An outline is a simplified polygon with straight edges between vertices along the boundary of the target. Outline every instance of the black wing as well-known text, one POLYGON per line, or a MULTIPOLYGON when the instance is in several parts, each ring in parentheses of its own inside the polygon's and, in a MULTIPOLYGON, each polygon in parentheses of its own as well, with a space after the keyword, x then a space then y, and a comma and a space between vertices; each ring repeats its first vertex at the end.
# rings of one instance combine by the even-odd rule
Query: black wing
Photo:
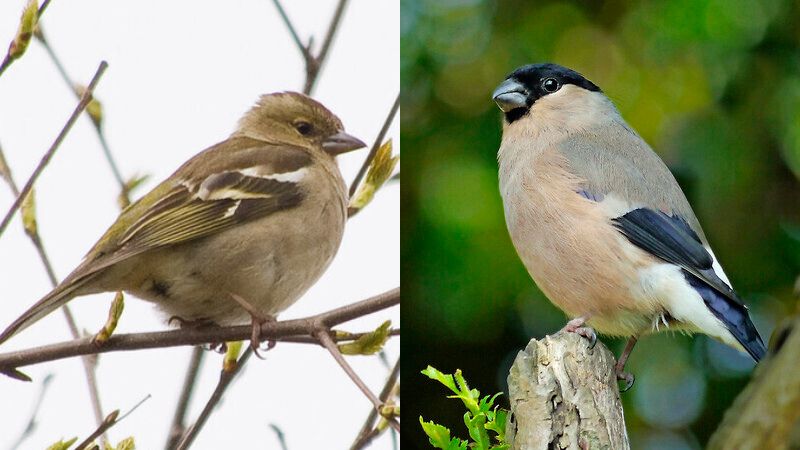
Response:
POLYGON ((700 294, 706 305, 726 326, 731 333, 756 361, 760 360, 766 351, 764 345, 747 312, 747 308, 732 289, 712 270, 713 259, 696 233, 683 218, 646 208, 638 208, 612 220, 614 224, 627 239, 635 245, 665 261, 676 265, 682 268, 689 284, 700 294))

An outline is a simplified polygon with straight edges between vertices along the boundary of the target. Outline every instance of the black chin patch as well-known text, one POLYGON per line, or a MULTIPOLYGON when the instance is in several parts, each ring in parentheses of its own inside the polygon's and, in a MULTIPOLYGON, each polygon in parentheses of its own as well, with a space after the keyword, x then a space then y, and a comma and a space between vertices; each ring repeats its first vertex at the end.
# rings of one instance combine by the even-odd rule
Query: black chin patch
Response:
POLYGON ((525 108, 518 108, 505 113, 506 120, 510 123, 512 123, 517 120, 526 115, 530 111, 530 106, 525 108))

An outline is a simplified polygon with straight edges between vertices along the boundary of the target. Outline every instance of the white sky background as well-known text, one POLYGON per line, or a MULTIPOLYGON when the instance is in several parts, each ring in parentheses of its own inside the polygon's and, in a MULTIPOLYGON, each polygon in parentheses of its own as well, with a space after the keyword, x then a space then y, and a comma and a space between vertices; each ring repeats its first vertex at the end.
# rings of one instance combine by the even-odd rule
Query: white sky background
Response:
MULTIPOLYGON (((270 0, 230 1, 113 2, 98 0, 55 1, 48 7, 42 22, 48 39, 74 81, 87 84, 102 58, 110 64, 95 93, 104 106, 106 137, 124 175, 147 173, 152 177, 134 197, 142 195, 194 154, 228 136, 239 118, 263 92, 303 89, 304 64, 270 0)), ((289 449, 348 448, 371 406, 324 349, 312 345, 280 344, 262 360, 253 357, 200 434, 193 448, 280 448, 268 424, 275 423, 284 431, 289 449)), ((399 2, 392 0, 351 0, 314 95, 340 117, 350 133, 372 143, 399 90, 399 2)), ((91 123, 85 115, 79 120, 36 185, 39 228, 59 278, 66 275, 117 216, 117 186, 106 163, 91 123)), ((399 185, 386 186, 367 209, 348 223, 340 253, 322 279, 280 318, 296 318, 322 312, 399 286, 399 185)), ((66 121, 77 102, 40 45, 34 40, 25 55, 0 76, 0 142, 19 185, 23 184, 66 121)), ((139 449, 163 448, 191 349, 179 348, 101 354, 97 371, 104 411, 127 410, 150 393, 151 398, 109 432, 113 443, 132 434, 139 449)), ((46 373, 56 374, 38 416, 38 429, 22 448, 42 449, 61 438, 84 437, 96 429, 80 359, 74 358, 24 368, 35 382, 26 384, 0 376, 0 450, 11 444, 26 423, 46 373)), ((0 326, 4 327, 51 288, 42 266, 17 217, 0 238, 0 326)), ((284 6, 302 38, 314 37, 320 46, 336 0, 284 0, 284 6)), ((57 311, 0 347, 4 351, 67 340, 70 336, 62 313, 57 311)), ((164 318, 150 304, 128 296, 118 333, 165 330, 164 318)), ((70 304, 80 326, 95 331, 104 322, 112 294, 78 298, 70 304)), ((208 352, 188 416, 193 421, 216 385, 222 356, 208 352)), ((389 371, 375 356, 347 358, 374 391, 379 392, 389 371)), ((24 0, 0 1, 0 46, 3 52, 15 33, 24 0)), ((399 327, 399 307, 343 326, 352 332, 370 329, 389 317, 399 327)), ((352 180, 367 151, 357 151, 339 159, 345 180, 352 180)), ((0 210, 4 215, 14 198, 4 184, 0 188, 0 210)), ((392 363, 399 354, 399 340, 393 339, 386 349, 392 363)), ((372 448, 391 448, 390 438, 383 436, 372 448)), ((398 119, 389 132, 398 150, 398 119)))

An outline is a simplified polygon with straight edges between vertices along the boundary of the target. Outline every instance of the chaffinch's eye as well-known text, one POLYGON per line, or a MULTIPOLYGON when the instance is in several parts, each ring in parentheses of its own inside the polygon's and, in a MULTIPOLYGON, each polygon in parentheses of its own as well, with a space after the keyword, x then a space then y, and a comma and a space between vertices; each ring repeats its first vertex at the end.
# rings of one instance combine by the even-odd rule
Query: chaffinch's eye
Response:
POLYGON ((301 135, 306 136, 310 135, 313 131, 314 130, 313 126, 309 123, 304 121, 299 121, 294 123, 294 125, 296 129, 301 135))
POLYGON ((542 87, 546 92, 551 93, 555 92, 560 89, 561 85, 555 78, 546 78, 542 83, 542 87))

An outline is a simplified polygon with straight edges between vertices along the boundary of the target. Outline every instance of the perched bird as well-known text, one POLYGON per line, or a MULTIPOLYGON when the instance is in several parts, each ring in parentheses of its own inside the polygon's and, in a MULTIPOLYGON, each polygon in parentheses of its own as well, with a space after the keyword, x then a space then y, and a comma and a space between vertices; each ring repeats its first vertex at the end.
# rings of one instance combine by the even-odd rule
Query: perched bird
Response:
POLYGON ((565 329, 596 340, 592 327, 602 334, 631 337, 617 364, 617 374, 631 385, 633 378, 622 369, 639 335, 665 329, 704 333, 759 360, 766 354, 764 345, 744 306, 719 264, 688 201, 670 171, 645 141, 623 120, 616 108, 597 86, 577 72, 555 64, 533 64, 516 69, 495 90, 492 97, 504 114, 502 141, 498 153, 500 187, 508 230, 519 256, 541 291, 571 318, 565 329))
POLYGON ((237 129, 227 139, 199 153, 142 198, 125 209, 79 265, 59 285, 0 333, 0 344, 77 296, 121 290, 158 305, 161 310, 185 323, 239 324, 252 319, 253 331, 252 346, 259 346, 259 325, 290 306, 322 275, 339 248, 346 219, 347 191, 335 159, 337 155, 366 146, 362 141, 346 133, 340 120, 321 104, 303 94, 289 92, 264 95, 240 120, 237 129))

